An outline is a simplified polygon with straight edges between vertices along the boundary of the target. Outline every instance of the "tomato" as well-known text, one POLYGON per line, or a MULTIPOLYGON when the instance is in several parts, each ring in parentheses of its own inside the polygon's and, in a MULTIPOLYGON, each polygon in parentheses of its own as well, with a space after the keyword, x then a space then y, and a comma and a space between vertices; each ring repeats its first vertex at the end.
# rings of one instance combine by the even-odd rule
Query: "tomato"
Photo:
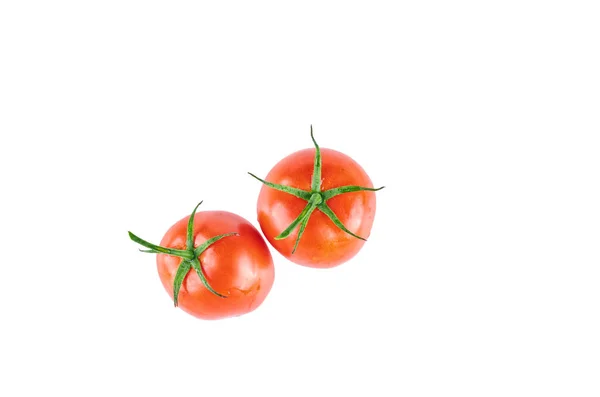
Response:
POLYGON ((255 178, 263 183, 258 199, 257 207, 258 221, 265 236, 271 245, 286 258, 297 264, 318 268, 329 268, 340 265, 356 255, 363 246, 372 229, 376 208, 375 192, 383 187, 375 189, 370 178, 361 166, 346 154, 330 149, 321 149, 315 141, 311 125, 311 135, 315 148, 296 151, 277 163, 263 180, 250 173, 255 178))
POLYGON ((268 246, 256 228, 245 219, 233 213, 222 211, 206 211, 196 213, 196 208, 192 214, 178 221, 166 232, 159 246, 143 240, 130 232, 130 239, 150 249, 142 252, 156 253, 158 274, 164 287, 173 300, 176 307, 198 318, 209 320, 242 315, 251 312, 261 305, 270 291, 274 281, 274 265, 268 246))

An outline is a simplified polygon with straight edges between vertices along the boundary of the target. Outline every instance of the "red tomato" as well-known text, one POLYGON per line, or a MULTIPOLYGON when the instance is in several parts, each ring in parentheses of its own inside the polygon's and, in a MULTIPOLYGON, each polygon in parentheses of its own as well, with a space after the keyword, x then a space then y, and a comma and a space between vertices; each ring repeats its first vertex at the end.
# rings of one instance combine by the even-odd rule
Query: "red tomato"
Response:
POLYGON ((159 247, 149 243, 130 233, 131 239, 151 249, 144 252, 157 253, 157 267, 162 284, 177 306, 193 316, 203 319, 217 319, 241 315, 255 310, 265 299, 272 287, 274 280, 274 267, 272 258, 267 245, 257 229, 245 219, 233 213, 222 211, 208 211, 196 213, 194 209, 192 216, 188 216, 175 223, 165 234, 159 247))
POLYGON ((371 181, 361 166, 345 154, 329 149, 320 149, 313 138, 315 149, 300 150, 284 158, 271 169, 265 180, 252 175, 264 183, 259 195, 257 207, 258 221, 263 232, 270 244, 279 252, 294 263, 315 268, 329 268, 342 264, 357 254, 370 234, 374 219, 376 207, 375 190, 371 181))

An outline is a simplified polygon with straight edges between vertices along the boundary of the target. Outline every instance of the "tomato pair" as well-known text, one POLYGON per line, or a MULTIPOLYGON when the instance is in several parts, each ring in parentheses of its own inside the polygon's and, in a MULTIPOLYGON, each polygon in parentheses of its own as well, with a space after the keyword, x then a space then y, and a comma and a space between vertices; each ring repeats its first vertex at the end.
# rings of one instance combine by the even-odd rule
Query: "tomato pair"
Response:
MULTIPOLYGON (((330 268, 341 264, 351 258, 360 250, 370 233, 374 219, 376 203, 374 192, 384 187, 375 189, 369 177, 359 164, 344 154, 330 149, 320 149, 310 128, 314 149, 300 150, 286 157, 275 165, 264 180, 249 174, 263 183, 259 196, 257 208, 259 225, 265 237, 276 250, 294 263, 315 268, 330 268)), ((157 267, 162 284, 174 301, 175 306, 198 318, 215 319, 241 315, 253 311, 265 300, 274 283, 274 263, 268 247, 258 230, 247 220, 233 213, 222 211, 196 212, 199 204, 190 215, 180 220, 169 229, 159 245, 154 245, 129 232, 130 239, 149 249, 141 251, 157 254, 157 267)))

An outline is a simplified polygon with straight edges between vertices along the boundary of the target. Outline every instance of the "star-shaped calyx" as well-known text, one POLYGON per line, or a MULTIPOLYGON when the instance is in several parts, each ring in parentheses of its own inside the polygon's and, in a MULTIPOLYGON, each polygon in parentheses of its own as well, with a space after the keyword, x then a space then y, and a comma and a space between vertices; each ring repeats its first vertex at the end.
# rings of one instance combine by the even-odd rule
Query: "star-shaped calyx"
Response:
POLYGON ((221 294, 214 290, 208 282, 200 261, 199 256, 209 247, 216 242, 226 237, 240 235, 237 233, 227 233, 216 236, 209 239, 197 247, 194 247, 194 220, 197 209, 202 203, 202 200, 194 209, 189 219, 187 228, 186 241, 186 250, 169 248, 156 245, 148 242, 129 232, 129 237, 135 242, 149 249, 145 250, 140 249, 141 252, 157 254, 166 254, 182 258, 173 281, 173 296, 175 308, 178 306, 178 295, 184 279, 191 269, 194 269, 204 286, 212 293, 222 298, 227 298, 227 296, 221 294))
POLYGON ((266 181, 249 172, 250 175, 269 187, 292 195, 298 198, 305 200, 307 204, 294 221, 275 238, 277 240, 285 239, 290 235, 295 228, 299 226, 297 237, 292 251, 292 255, 296 250, 310 218, 313 212, 317 209, 325 214, 338 228, 356 238, 366 241, 366 239, 351 232, 340 220, 334 212, 327 204, 328 200, 338 195, 351 192, 364 191, 378 191, 385 187, 373 188, 351 185, 338 187, 323 191, 321 189, 321 175, 322 165, 320 148, 314 137, 312 125, 311 126, 311 137, 315 147, 314 167, 311 182, 311 190, 309 191, 266 181))

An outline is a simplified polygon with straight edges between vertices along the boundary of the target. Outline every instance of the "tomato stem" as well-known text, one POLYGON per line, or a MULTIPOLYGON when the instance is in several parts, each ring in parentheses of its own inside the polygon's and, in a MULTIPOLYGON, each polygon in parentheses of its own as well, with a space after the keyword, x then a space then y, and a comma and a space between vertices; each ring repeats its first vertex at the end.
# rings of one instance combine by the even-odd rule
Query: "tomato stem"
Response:
POLYGON ((151 250, 141 250, 142 252, 153 253, 161 253, 179 257, 186 259, 191 259, 193 256, 189 251, 169 248, 164 247, 155 245, 142 239, 131 232, 128 232, 130 239, 135 242, 150 249, 151 250))
POLYGON ((321 191, 322 175, 322 161, 320 148, 314 137, 312 124, 310 130, 311 138, 315 147, 315 152, 313 172, 311 179, 311 191, 307 191, 266 181, 249 172, 250 175, 268 187, 287 193, 307 201, 307 204, 295 220, 275 238, 277 240, 286 239, 298 226, 299 228, 295 243, 292 252, 294 254, 310 218, 315 209, 317 209, 324 213, 338 228, 356 238, 366 241, 366 239, 350 231, 341 221, 330 207, 326 203, 329 199, 338 195, 352 192, 365 191, 379 191, 385 187, 373 188, 352 185, 333 188, 325 191, 321 191))
POLYGON ((371 188, 356 186, 341 186, 343 187, 333 188, 323 192, 323 200, 325 201, 329 199, 338 195, 351 192, 362 191, 378 191, 384 188, 384 186, 377 188, 371 188))
POLYGON ((320 148, 316 141, 314 137, 312 124, 310 128, 311 130, 311 138, 314 144, 315 148, 315 152, 314 167, 311 184, 311 188, 313 192, 320 192, 321 182, 321 176, 322 164, 321 157, 320 148))
POLYGON ((334 212, 333 211, 324 201, 318 208, 322 212, 329 217, 332 222, 339 228, 345 232, 353 236, 354 237, 364 241, 366 241, 366 239, 353 233, 345 227, 334 212))
POLYGON ((219 297, 224 298, 228 297, 215 291, 210 284, 207 279, 199 259, 200 255, 213 244, 222 239, 229 236, 238 236, 238 233, 229 233, 223 234, 210 238, 198 247, 194 248, 194 225, 195 215, 198 208, 203 202, 197 204, 189 218, 187 227, 186 240, 186 249, 184 250, 169 248, 156 245, 148 242, 128 231, 131 240, 149 249, 140 251, 145 253, 166 254, 182 258, 173 281, 173 298, 175 307, 178 306, 179 293, 183 282, 186 276, 190 271, 193 268, 203 284, 210 292, 219 297))
POLYGON ((209 246, 223 238, 230 236, 237 236, 240 234, 236 233, 227 233, 225 234, 219 235, 211 238, 196 248, 191 247, 195 255, 195 257, 197 257, 206 250, 209 246))
POLYGON ((182 260, 177 270, 176 274, 174 278, 173 287, 173 292, 174 306, 177 307, 178 305, 179 292, 186 275, 187 275, 191 268, 191 264, 189 260, 182 260))
POLYGON ((308 221, 308 219, 314 210, 322 201, 321 195, 318 193, 314 193, 311 197, 306 206, 294 221, 283 231, 279 235, 274 238, 278 240, 282 239, 287 238, 290 234, 298 225, 308 221))
POLYGON ((190 261, 192 266, 193 267, 204 286, 212 293, 222 298, 226 298, 228 297, 222 294, 221 294, 214 290, 208 282, 205 275, 200 262, 198 258, 195 258, 190 261))
POLYGON ((188 251, 193 250, 194 248, 194 232, 193 234, 195 216, 197 209, 202 203, 204 201, 200 201, 196 206, 192 212, 192 213, 189 218, 188 223, 186 237, 186 246, 188 251))
POLYGON ((264 184, 272 188, 292 195, 307 201, 311 198, 311 193, 306 191, 288 186, 277 184, 272 183, 264 180, 249 172, 247 173, 264 184))

